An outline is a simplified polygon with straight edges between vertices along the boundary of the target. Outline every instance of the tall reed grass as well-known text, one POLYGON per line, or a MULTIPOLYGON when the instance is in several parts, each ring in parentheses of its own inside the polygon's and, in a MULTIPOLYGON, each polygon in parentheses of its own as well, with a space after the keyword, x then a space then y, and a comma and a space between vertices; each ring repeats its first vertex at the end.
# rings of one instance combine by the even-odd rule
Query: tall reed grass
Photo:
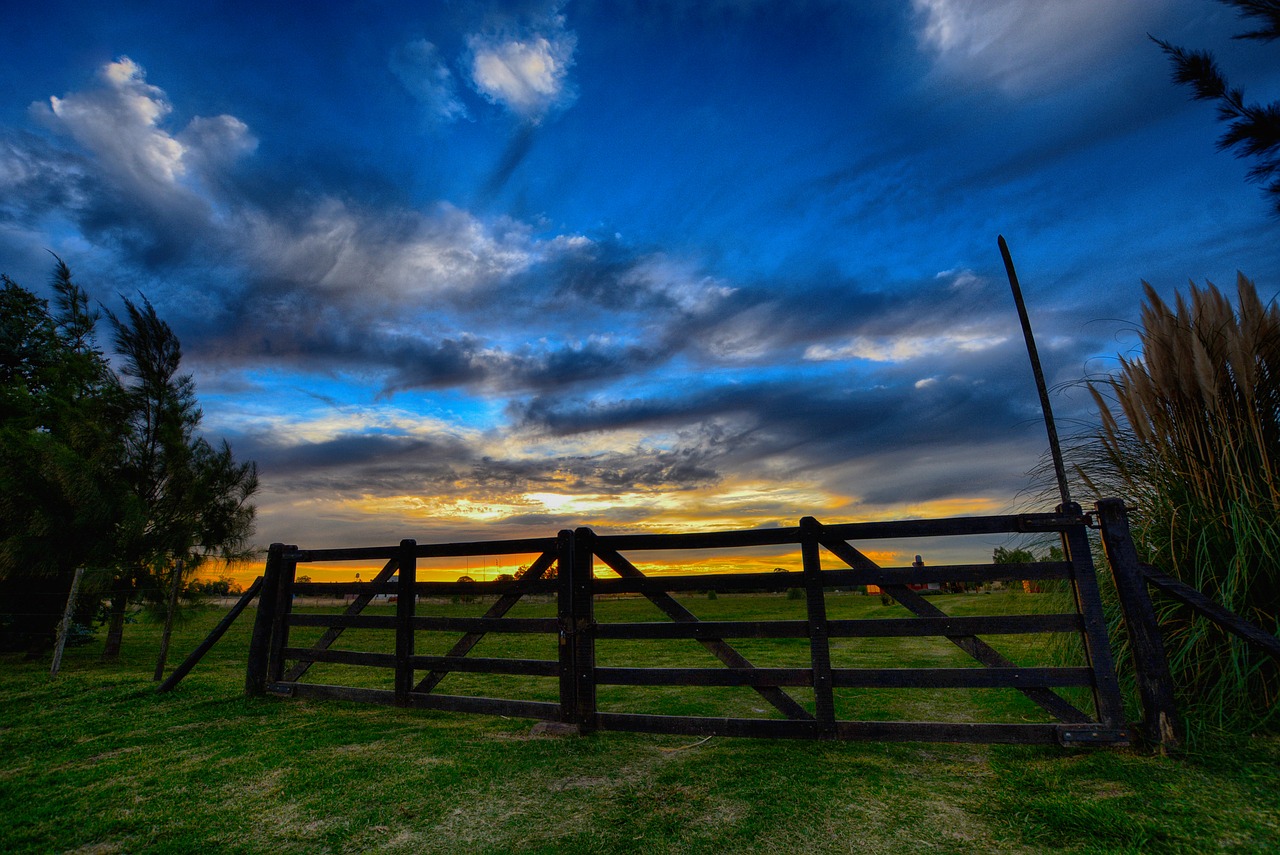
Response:
MULTIPOLYGON (((1135 541, 1144 559, 1195 586, 1227 608, 1273 632, 1280 630, 1280 373, 1280 310, 1273 301, 1264 306, 1252 281, 1239 274, 1236 306, 1210 282, 1202 289, 1192 283, 1189 300, 1177 294, 1172 308, 1144 281, 1145 301, 1141 312, 1140 356, 1120 359, 1119 369, 1104 381, 1088 384, 1102 419, 1092 445, 1077 461, 1082 478, 1095 496, 1121 496, 1129 506, 1135 541)), ((1233 730, 1276 722, 1280 680, 1276 663, 1185 608, 1155 597, 1171 666, 1191 724, 1233 730)))

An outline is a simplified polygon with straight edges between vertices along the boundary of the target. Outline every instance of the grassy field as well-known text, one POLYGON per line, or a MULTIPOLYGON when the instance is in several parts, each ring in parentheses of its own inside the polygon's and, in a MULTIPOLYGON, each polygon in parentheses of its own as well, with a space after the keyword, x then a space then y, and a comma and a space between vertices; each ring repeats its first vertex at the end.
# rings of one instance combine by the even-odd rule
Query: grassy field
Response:
MULTIPOLYGON (((1280 737, 1261 735, 1176 760, 1114 749, 1078 750, 1044 747, 807 742, 599 733, 584 737, 531 736, 532 721, 242 695, 252 609, 174 693, 157 695, 149 678, 159 629, 141 622, 128 628, 123 662, 100 666, 96 644, 69 650, 61 677, 50 681, 46 665, 5 656, 0 665, 0 852, 680 852, 1266 852, 1280 850, 1280 737)), ((953 720, 1043 720, 1037 709, 1013 692, 848 692, 839 693, 841 717, 953 720)), ((749 690, 601 688, 601 709, 768 717, 768 708, 749 690)), ((835 666, 967 664, 946 641, 842 642, 832 651, 835 666)), ((696 643, 615 643, 599 647, 600 665, 714 664, 696 643)), ((778 596, 686 598, 686 605, 702 618, 801 617, 804 603, 778 596)), ((554 680, 450 676, 439 691, 554 700, 554 680)), ((1051 610, 1052 598, 1001 593, 937 598, 952 613, 1051 610)), ((472 654, 554 657, 549 640, 490 636, 472 654)), ((744 641, 736 646, 760 665, 804 664, 804 645, 744 641)), ((317 665, 308 680, 390 686, 386 672, 317 665)), ((898 614, 872 597, 832 596, 831 618, 898 614)), ((192 649, 222 614, 209 608, 185 624, 175 642, 176 659, 192 649)), ((601 620, 659 619, 652 607, 639 599, 601 602, 601 620)), ((1041 637, 1001 639, 1000 650, 1026 665, 1042 660, 1041 637)), ((351 649, 386 649, 390 634, 351 634, 339 645, 351 649)), ((484 604, 441 604, 432 613, 477 614, 484 604)), ((419 652, 435 652, 452 639, 422 633, 419 652)), ((528 603, 512 616, 548 613, 550 604, 528 603)))

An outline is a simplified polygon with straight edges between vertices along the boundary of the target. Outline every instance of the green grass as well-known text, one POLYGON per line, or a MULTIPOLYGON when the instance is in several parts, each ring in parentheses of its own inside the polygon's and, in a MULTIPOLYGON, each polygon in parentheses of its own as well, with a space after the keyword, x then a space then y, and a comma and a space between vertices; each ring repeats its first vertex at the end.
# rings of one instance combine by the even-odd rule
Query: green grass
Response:
MULTIPOLYGON (((1280 828, 1280 738, 1264 734, 1177 760, 1121 750, 1069 750, 1053 747, 808 742, 599 733, 583 737, 531 736, 527 720, 242 695, 251 610, 175 692, 158 696, 149 678, 159 629, 143 624, 129 626, 121 664, 99 665, 96 644, 69 650, 59 679, 49 680, 46 664, 0 659, 0 852, 583 852, 1273 852, 1280 828)), ((999 693, 848 693, 839 698, 848 717, 1013 720, 1041 716, 1037 708, 999 693)), ((601 707, 629 711, 682 711, 773 717, 751 690, 601 688, 601 707)), ((832 656, 837 665, 967 664, 946 642, 906 640, 892 644, 841 640, 832 656)), ((600 646, 601 664, 716 664, 696 643, 618 643, 600 646)), ((684 604, 702 618, 800 616, 804 606, 779 596, 687 598, 684 604)), ((1051 598, 996 594, 936 599, 949 614, 1051 608, 1051 598)), ((555 656, 546 638, 487 637, 472 655, 555 656)), ((745 640, 736 646, 761 665, 804 664, 804 646, 745 640)), ((831 618, 899 614, 876 599, 845 594, 830 599, 831 618)), ((645 600, 600 602, 601 620, 662 619, 645 600)), ((502 696, 554 699, 555 681, 525 677, 497 685, 502 696)), ((174 641, 178 657, 194 647, 222 613, 211 609, 189 622, 174 641)), ((1001 651, 1020 662, 1036 663, 1043 638, 994 639, 1001 651)), ((347 649, 383 649, 389 634, 351 634, 340 642, 347 649)), ((438 690, 453 693, 481 687, 477 677, 453 674, 438 690)), ((354 675, 372 685, 390 685, 386 673, 362 668, 354 675)), ((448 646, 451 636, 418 639, 423 652, 448 646)), ((485 605, 441 605, 449 614, 477 614, 485 605)), ((541 615, 553 606, 530 602, 512 614, 541 615)), ((318 664, 307 680, 330 681, 318 664)))

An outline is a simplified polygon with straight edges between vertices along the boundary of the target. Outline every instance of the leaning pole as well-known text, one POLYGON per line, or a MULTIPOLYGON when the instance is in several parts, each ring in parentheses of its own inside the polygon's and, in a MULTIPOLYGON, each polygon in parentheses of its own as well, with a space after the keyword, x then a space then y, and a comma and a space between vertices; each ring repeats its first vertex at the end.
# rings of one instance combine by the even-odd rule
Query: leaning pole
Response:
POLYGON ((1060 444, 1053 416, 1047 388, 1028 314, 1012 259, 1004 237, 999 235, 998 242, 1019 316, 1032 369, 1039 396, 1051 454, 1063 509, 1072 504, 1070 496, 1060 444))

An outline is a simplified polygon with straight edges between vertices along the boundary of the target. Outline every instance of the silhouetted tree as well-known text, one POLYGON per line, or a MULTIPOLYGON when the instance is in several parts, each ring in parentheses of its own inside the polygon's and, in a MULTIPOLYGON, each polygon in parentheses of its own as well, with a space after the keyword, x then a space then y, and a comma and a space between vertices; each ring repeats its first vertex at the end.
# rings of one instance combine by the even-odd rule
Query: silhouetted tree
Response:
MULTIPOLYGON (((237 463, 225 441, 217 449, 196 433, 202 417, 190 374, 179 374, 182 352, 177 336, 144 296, 140 304, 124 299, 125 319, 109 314, 117 350, 121 354, 130 414, 126 436, 127 454, 123 474, 141 512, 124 543, 112 583, 108 633, 102 656, 105 660, 118 657, 127 605, 140 594, 149 594, 162 605, 167 639, 176 607, 176 597, 165 598, 163 594, 180 590, 184 574, 195 572, 204 560, 214 556, 229 560, 241 556, 253 531, 254 508, 250 501, 259 484, 254 463, 237 463)), ((163 668, 163 651, 156 670, 163 668)))
MULTIPOLYGON (((1234 150, 1238 157, 1255 159, 1255 164, 1248 172, 1249 180, 1261 183, 1270 197, 1274 213, 1280 216, 1280 101, 1267 104, 1245 103, 1243 90, 1230 87, 1211 53, 1204 50, 1187 50, 1155 37, 1152 38, 1172 60, 1174 82, 1192 87, 1195 99, 1217 102, 1219 120, 1228 123, 1228 128, 1218 140, 1219 150, 1234 150)), ((1237 9, 1241 16, 1260 24, 1259 28, 1234 37, 1240 39, 1270 42, 1280 37, 1280 3, 1275 0, 1218 0, 1237 9)))
MULTIPOLYGON (((66 265, 56 257, 53 277, 54 307, 0 274, 0 604, 0 646, 25 648, 30 656, 39 655, 50 646, 77 568, 102 569, 115 559, 118 532, 124 528, 133 508, 117 474, 124 458, 123 425, 127 408, 124 396, 95 339, 96 314, 89 310, 86 293, 74 282, 66 265)), ((77 620, 85 624, 92 618, 93 596, 103 577, 95 571, 84 581, 77 620)))

